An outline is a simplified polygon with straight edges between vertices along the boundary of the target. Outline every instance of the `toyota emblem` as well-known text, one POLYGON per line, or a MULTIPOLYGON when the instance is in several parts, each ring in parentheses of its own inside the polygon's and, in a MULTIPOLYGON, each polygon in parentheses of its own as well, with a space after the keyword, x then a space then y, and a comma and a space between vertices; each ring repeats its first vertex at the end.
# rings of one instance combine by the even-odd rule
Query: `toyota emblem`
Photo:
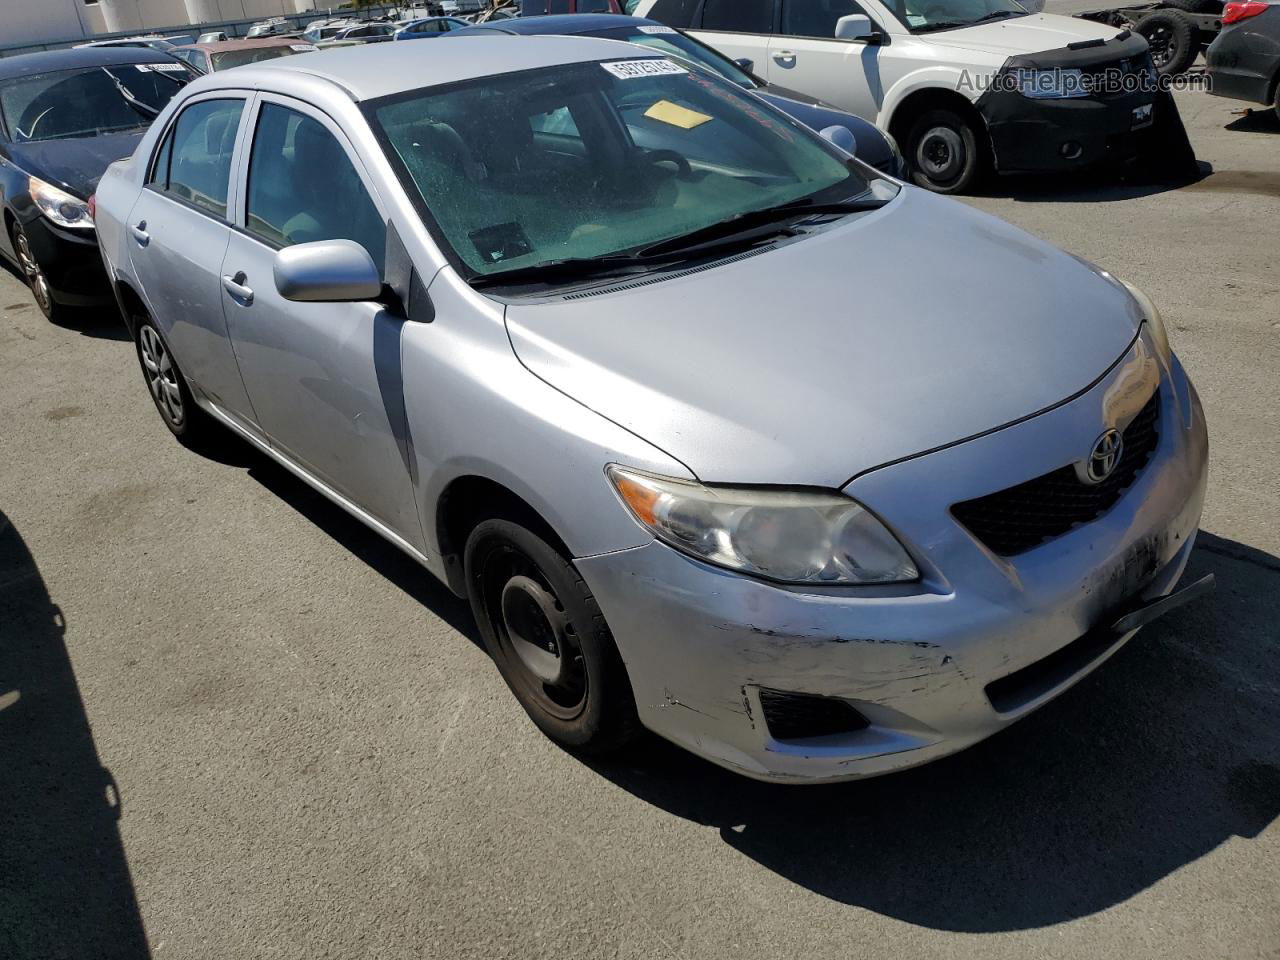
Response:
POLYGON ((1100 484, 1106 480, 1113 474, 1121 459, 1123 448, 1123 437, 1114 427, 1101 434, 1095 442, 1085 465, 1085 474, 1089 483, 1100 484))

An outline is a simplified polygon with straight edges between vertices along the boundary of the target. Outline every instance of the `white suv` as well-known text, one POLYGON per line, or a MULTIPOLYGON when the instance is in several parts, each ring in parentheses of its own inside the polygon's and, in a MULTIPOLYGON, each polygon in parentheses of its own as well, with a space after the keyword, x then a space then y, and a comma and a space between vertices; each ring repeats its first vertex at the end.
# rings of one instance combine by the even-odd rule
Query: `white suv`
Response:
MULTIPOLYGON (((763 79, 812 95, 877 123, 901 143, 916 183, 942 193, 963 192, 990 164, 1002 172, 1070 170, 1109 160, 1136 157, 1144 131, 1153 124, 1157 92, 1145 38, 1086 20, 1031 12, 1015 0, 641 0, 634 13, 687 30, 732 58, 750 62, 763 79)), ((1159 109, 1176 110, 1166 96, 1159 109)))

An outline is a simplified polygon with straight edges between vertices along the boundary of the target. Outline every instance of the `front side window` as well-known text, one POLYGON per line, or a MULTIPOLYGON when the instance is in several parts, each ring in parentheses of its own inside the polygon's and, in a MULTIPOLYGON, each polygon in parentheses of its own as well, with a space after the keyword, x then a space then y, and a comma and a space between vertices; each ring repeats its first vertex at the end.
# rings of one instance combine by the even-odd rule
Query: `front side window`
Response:
POLYGON ((773 19, 775 0, 706 0, 703 12, 702 25, 703 29, 753 34, 771 34, 773 30, 773 19))
POLYGON ((790 36, 830 39, 834 38, 836 24, 842 17, 850 15, 867 15, 865 10, 853 0, 783 0, 781 33, 790 36))
POLYGON ((10 140, 17 142, 80 138, 134 132, 145 129, 177 91, 198 75, 186 64, 174 60, 163 63, 124 64, 107 67, 81 68, 20 77, 0 84, 0 109, 10 140))
POLYGON ((152 175, 152 182, 157 188, 222 218, 227 216, 227 200, 234 146, 244 105, 244 100, 207 100, 192 104, 180 113, 159 152, 152 175))
POLYGON ((342 145, 320 122, 301 113, 271 102, 261 107, 249 164, 246 229, 277 248, 321 240, 348 239, 361 244, 381 268, 384 260, 386 225, 342 145))
POLYGON ((364 105, 410 192, 418 194, 444 241, 472 278, 568 260, 595 259, 672 240, 733 218, 805 198, 841 199, 867 192, 868 182, 837 152, 735 86, 668 59, 576 64, 465 81, 441 90, 429 88, 364 105))

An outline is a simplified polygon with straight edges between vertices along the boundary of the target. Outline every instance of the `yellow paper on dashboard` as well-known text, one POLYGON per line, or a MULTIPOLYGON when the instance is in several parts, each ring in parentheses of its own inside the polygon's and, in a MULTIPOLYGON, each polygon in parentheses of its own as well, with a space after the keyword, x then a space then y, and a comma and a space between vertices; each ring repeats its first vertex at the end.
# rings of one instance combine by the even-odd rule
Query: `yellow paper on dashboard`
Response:
POLYGON ((684 107, 664 99, 656 102, 643 114, 648 118, 684 129, 691 130, 713 119, 711 116, 684 107))

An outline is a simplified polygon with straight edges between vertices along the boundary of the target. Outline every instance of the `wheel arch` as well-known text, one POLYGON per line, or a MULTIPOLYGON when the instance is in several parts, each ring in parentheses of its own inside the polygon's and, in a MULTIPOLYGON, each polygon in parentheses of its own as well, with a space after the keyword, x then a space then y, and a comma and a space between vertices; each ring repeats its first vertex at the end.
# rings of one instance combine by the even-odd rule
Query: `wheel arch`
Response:
POLYGON ((137 319, 151 316, 150 312, 140 294, 128 280, 116 277, 111 285, 122 317, 132 339, 137 337, 137 319))
POLYGON ((896 140, 905 147, 906 139, 914 122, 927 111, 934 109, 951 109, 976 122, 983 133, 988 145, 990 141, 986 121, 974 100, 955 89, 933 85, 928 85, 911 90, 894 103, 887 117, 881 122, 896 140))

